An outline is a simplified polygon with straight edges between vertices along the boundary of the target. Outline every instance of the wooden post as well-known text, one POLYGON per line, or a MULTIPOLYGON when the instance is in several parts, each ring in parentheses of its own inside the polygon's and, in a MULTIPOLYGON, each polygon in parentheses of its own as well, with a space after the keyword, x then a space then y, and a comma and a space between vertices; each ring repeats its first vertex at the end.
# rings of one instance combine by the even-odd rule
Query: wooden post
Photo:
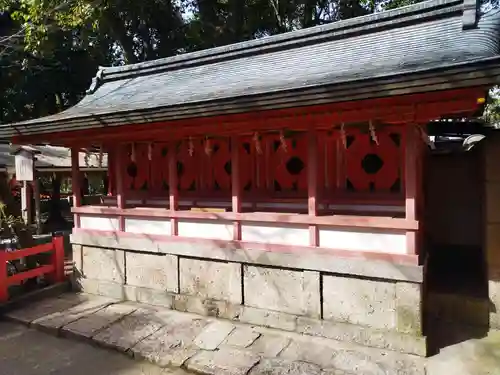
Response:
POLYGON ((27 226, 30 226, 32 222, 32 211, 31 196, 30 191, 29 182, 25 180, 21 189, 21 202, 22 216, 23 220, 27 226))
MULTIPOLYGON (((169 206, 170 210, 173 215, 178 208, 178 185, 177 162, 177 146, 175 142, 171 142, 168 150, 169 172, 169 206)), ((171 220, 171 236, 177 236, 178 232, 178 222, 176 218, 172 217, 171 220)))
POLYGON ((41 214, 40 193, 40 184, 39 179, 36 178, 33 182, 33 191, 35 206, 35 213, 36 233, 40 235, 42 231, 41 225, 41 214))
MULTIPOLYGON (((124 189, 124 178, 123 174, 124 170, 122 160, 123 155, 121 145, 117 145, 114 149, 114 155, 113 159, 114 165, 114 171, 116 191, 117 201, 117 207, 120 209, 125 209, 126 205, 126 199, 124 189)), ((124 233, 125 229, 125 219, 122 215, 118 215, 118 230, 124 233)))
MULTIPOLYGON (((232 197, 232 209, 233 213, 241 213, 241 196, 240 167, 240 140, 238 136, 233 136, 231 139, 231 175, 232 197)), ((241 221, 234 221, 233 226, 233 240, 241 240, 241 221)))
POLYGON ((52 254, 52 263, 55 267, 54 276, 54 281, 57 283, 65 281, 64 262, 65 255, 64 252, 64 235, 57 235, 52 238, 52 242, 54 247, 54 250, 52 254))
MULTIPOLYGON (((418 173, 418 139, 415 126, 412 124, 406 126, 405 165, 404 169, 405 173, 405 218, 409 220, 417 220, 417 213, 418 209, 417 205, 418 199, 418 189, 417 185, 418 173)), ((410 254, 418 254, 417 243, 417 233, 414 231, 407 231, 406 235, 407 253, 410 254)))
POLYGON ((9 298, 8 287, 7 261, 5 255, 7 254, 4 250, 0 251, 0 303, 4 303, 8 301, 9 298))
MULTIPOLYGON (((72 147, 71 150, 72 181, 73 205, 73 207, 81 207, 81 182, 79 170, 79 147, 72 147)), ((80 218, 79 214, 74 214, 74 228, 80 228, 80 218)))
MULTIPOLYGON (((317 201, 318 191, 317 187, 318 171, 318 165, 317 132, 314 130, 308 130, 308 163, 307 167, 308 171, 308 214, 313 217, 317 216, 317 201)), ((309 228, 310 246, 319 246, 318 229, 316 225, 310 225, 309 228)))
POLYGON ((105 192, 107 196, 111 195, 111 196, 115 195, 115 166, 114 162, 116 150, 116 148, 108 148, 108 159, 107 157, 108 165, 107 171, 108 183, 108 190, 105 192))

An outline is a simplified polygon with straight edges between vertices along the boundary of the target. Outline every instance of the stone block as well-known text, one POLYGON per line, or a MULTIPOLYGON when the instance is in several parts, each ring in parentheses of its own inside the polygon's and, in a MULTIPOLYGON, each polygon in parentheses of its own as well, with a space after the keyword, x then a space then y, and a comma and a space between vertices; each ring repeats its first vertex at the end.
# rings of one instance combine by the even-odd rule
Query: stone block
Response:
POLYGON ((274 311, 255 308, 251 307, 243 306, 239 320, 244 323, 252 324, 289 331, 294 331, 296 327, 297 316, 280 312, 274 311))
POLYGON ((299 315, 305 315, 313 317, 320 317, 320 277, 319 272, 305 271, 296 271, 272 268, 260 267, 244 265, 244 297, 245 305, 252 307, 277 311, 299 315))
POLYGON ((394 329, 396 325, 396 284, 392 282, 388 282, 335 276, 329 276, 323 275, 323 316, 325 320, 332 320, 371 327, 387 329, 394 329))
POLYGON ((489 311, 490 319, 490 327, 496 329, 500 329, 500 281, 489 280, 488 285, 489 292, 490 308, 490 313, 489 311))
POLYGON ((279 356, 283 358, 316 364, 322 368, 326 368, 333 367, 332 364, 334 357, 339 353, 330 346, 328 346, 316 339, 311 337, 310 339, 302 340, 301 341, 293 340, 290 343, 279 356))
POLYGON ((422 299, 421 284, 401 282, 396 282, 396 317, 397 331, 399 332, 420 335, 422 334, 422 299))
POLYGON ((154 312, 150 310, 141 308, 136 310, 119 321, 114 323, 94 336, 93 340, 102 345, 111 348, 126 351, 134 346, 141 340, 157 331, 166 324, 162 319, 158 319, 154 312))
POLYGON ((156 290, 147 288, 139 287, 128 285, 124 285, 123 287, 126 300, 150 305, 163 307, 171 309, 173 305, 173 296, 165 291, 156 290))
POLYGON ((297 332, 303 334, 328 338, 339 341, 355 343, 364 346, 372 347, 391 350, 419 356, 426 356, 427 352, 427 345, 425 337, 399 333, 395 331, 390 331, 366 327, 345 323, 312 319, 304 317, 299 317, 297 321, 297 332))
POLYGON ((73 336, 86 338, 90 338, 100 331, 108 327, 115 322, 132 313, 138 308, 128 304, 112 304, 94 313, 70 323, 62 328, 62 334, 69 336, 73 336))
POLYGON ((132 252, 125 252, 127 284, 133 286, 166 291, 174 293, 178 293, 178 260, 177 256, 165 254, 152 254, 132 252))
POLYGON ((201 297, 184 295, 173 295, 173 309, 184 312, 188 312, 204 316, 217 317, 231 320, 238 319, 241 313, 243 306, 230 303, 226 301, 220 301, 209 299, 205 299, 201 297))
POLYGON ((229 322, 219 321, 215 321, 206 326, 202 332, 195 338, 194 343, 198 348, 205 350, 213 350, 217 349, 220 344, 224 341, 235 328, 235 326, 229 322))
POLYGON ((290 343, 290 339, 283 335, 276 334, 272 334, 264 333, 247 349, 264 357, 271 358, 277 357, 290 343))
POLYGON ((44 299, 30 304, 21 308, 6 312, 4 316, 11 320, 25 324, 29 324, 34 321, 42 318, 46 316, 62 312, 71 308, 85 301, 86 297, 75 294, 74 298, 54 298, 44 299))
POLYGON ((250 371, 249 375, 280 375, 284 374, 293 375, 321 375, 322 373, 320 367, 314 364, 297 361, 294 361, 286 359, 277 358, 275 359, 264 359, 256 366, 250 371))
POLYGON ((83 265, 82 265, 84 277, 91 279, 113 282, 120 284, 124 284, 125 280, 125 252, 120 250, 107 249, 96 247, 92 247, 84 246, 82 255, 83 265))
POLYGON ((168 366, 181 367, 186 360, 199 351, 193 346, 193 341, 203 330, 207 323, 205 319, 194 318, 185 314, 172 312, 172 314, 161 329, 137 343, 131 350, 135 358, 144 359, 163 367, 168 366))
POLYGON ((88 300, 81 303, 66 310, 61 311, 46 315, 33 321, 31 325, 46 329, 58 331, 62 327, 96 312, 106 307, 115 302, 113 299, 102 297, 93 297, 88 300))
POLYGON ((72 260, 73 264, 74 272, 77 276, 81 276, 83 273, 83 246, 78 244, 72 244, 72 260))
POLYGON ((260 333, 256 331, 249 327, 237 327, 227 338, 224 344, 229 346, 233 346, 241 348, 246 348, 253 344, 260 336, 260 333))
POLYGON ((125 295, 125 285, 118 283, 100 280, 92 279, 80 279, 78 283, 79 285, 79 290, 84 293, 98 295, 115 299, 120 300, 124 300, 126 296, 125 295))
POLYGON ((180 265, 179 269, 180 275, 180 294, 193 295, 208 299, 221 300, 236 304, 242 304, 241 277, 241 265, 237 263, 220 262, 186 258, 180 258, 180 265))
POLYGON ((259 356, 249 352, 231 348, 221 348, 220 350, 214 351, 200 351, 186 362, 186 368, 191 371, 202 374, 221 375, 246 375, 252 367, 259 362, 260 358, 259 356))

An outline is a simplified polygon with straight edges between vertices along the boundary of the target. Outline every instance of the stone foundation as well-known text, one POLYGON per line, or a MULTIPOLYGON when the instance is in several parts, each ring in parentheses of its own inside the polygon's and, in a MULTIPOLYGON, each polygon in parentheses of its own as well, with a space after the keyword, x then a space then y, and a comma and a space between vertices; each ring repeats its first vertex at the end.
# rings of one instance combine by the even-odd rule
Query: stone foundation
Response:
POLYGON ((217 317, 289 331, 324 337, 424 356, 426 352, 426 340, 422 333, 422 271, 421 267, 396 265, 378 261, 370 261, 332 257, 324 254, 318 255, 316 269, 305 269, 300 258, 315 258, 313 254, 305 255, 277 253, 254 254, 253 250, 221 249, 210 259, 204 256, 203 244, 192 244, 187 255, 179 254, 179 248, 171 252, 159 251, 160 245, 150 247, 155 252, 146 252, 140 247, 136 250, 131 248, 138 240, 87 237, 80 233, 72 236, 76 286, 88 293, 168 307, 176 310, 217 317), (95 242, 112 245, 108 247, 97 246, 95 242), (201 257, 192 257, 197 248, 201 257), (349 267, 353 273, 339 272, 349 267), (253 254, 257 258, 251 259, 248 254, 253 254), (246 262, 238 259, 246 256, 246 262))

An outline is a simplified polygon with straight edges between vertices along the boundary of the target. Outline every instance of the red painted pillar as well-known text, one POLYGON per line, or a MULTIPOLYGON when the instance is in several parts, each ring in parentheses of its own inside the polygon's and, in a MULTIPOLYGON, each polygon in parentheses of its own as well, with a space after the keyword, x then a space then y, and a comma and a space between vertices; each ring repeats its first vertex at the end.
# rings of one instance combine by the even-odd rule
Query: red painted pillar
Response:
POLYGON ((178 208, 178 185, 177 162, 177 147, 176 142, 171 142, 169 146, 168 152, 169 170, 169 207, 172 214, 171 223, 171 235, 175 237, 178 233, 178 224, 177 220, 174 216, 175 212, 178 208))
MULTIPOLYGON (((308 130, 308 163, 307 167, 308 175, 308 213, 312 218, 317 216, 318 177, 318 149, 317 132, 314 130, 308 130)), ((310 225, 309 228, 310 246, 319 246, 318 229, 316 225, 310 225)))
MULTIPOLYGON (((238 136, 233 136, 231 139, 231 175, 232 197, 232 213, 241 213, 241 192, 240 169, 240 140, 238 136)), ((241 240, 241 221, 235 220, 233 224, 233 240, 241 240)))
MULTIPOLYGON (((408 220, 417 220, 417 213, 418 209, 417 205, 418 199, 418 188, 417 184, 418 176, 418 144, 419 140, 417 136, 416 127, 412 124, 407 125, 405 130, 406 132, 405 137, 406 141, 405 154, 405 164, 404 168, 405 174, 405 218, 408 220)), ((407 254, 418 254, 417 243, 417 233, 414 231, 407 231, 406 236, 407 254)))
POLYGON ((5 251, 0 251, 0 303, 2 303, 7 302, 9 298, 8 289, 8 282, 7 277, 8 279, 7 270, 7 262, 5 256, 5 251))
MULTIPOLYGON (((71 147, 71 156, 72 178, 73 205, 76 208, 81 206, 81 182, 79 170, 79 147, 71 147)), ((80 217, 78 213, 74 213, 74 228, 80 228, 80 217)))
POLYGON ((57 235, 52 237, 52 242, 54 249, 52 253, 51 260, 52 265, 54 265, 55 269, 53 278, 53 282, 57 283, 65 281, 64 266, 64 236, 60 235, 57 235))

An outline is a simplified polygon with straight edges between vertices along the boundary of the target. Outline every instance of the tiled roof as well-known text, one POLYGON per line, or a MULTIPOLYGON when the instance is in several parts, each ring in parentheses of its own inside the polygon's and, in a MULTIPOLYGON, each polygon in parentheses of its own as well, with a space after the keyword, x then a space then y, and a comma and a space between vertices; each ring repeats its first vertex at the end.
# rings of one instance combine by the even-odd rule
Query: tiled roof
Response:
POLYGON ((18 134, 25 135, 164 121, 205 116, 344 101, 348 98, 353 100, 471 86, 485 86, 497 83, 500 76, 500 11, 496 8, 482 15, 475 0, 431 0, 411 6, 256 40, 158 60, 120 67, 101 68, 87 96, 75 106, 59 114, 12 125, 0 126, 0 138, 9 138, 18 134))

